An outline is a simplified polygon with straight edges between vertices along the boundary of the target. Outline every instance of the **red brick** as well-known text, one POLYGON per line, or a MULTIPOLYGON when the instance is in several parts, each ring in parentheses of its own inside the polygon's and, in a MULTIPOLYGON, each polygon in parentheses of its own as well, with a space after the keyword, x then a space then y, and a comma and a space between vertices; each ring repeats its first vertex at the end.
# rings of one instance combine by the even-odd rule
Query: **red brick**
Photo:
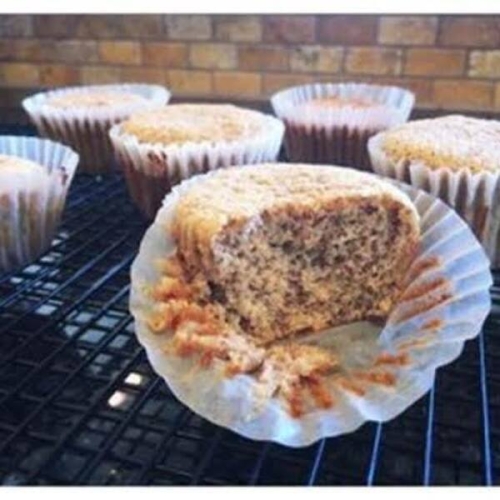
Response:
POLYGON ((251 45, 251 46, 240 47, 238 51, 239 63, 239 68, 243 70, 263 70, 280 71, 288 69, 288 58, 287 49, 284 47, 271 47, 251 45))
POLYGON ((441 25, 440 34, 438 40, 442 45, 453 46, 478 47, 497 47, 500 43, 500 16, 447 16, 441 20, 441 25))
POLYGON ((193 67, 206 69, 210 68, 221 69, 232 69, 237 67, 237 50, 235 45, 231 44, 199 43, 190 45, 190 62, 193 67))
POLYGON ((402 55, 401 50, 375 47, 354 47, 348 49, 345 65, 346 72, 350 74, 381 75, 396 75, 400 73, 402 55))
POLYGON ((290 57, 290 67, 292 71, 302 72, 336 73, 339 72, 342 63, 343 49, 338 47, 308 46, 300 46, 292 50, 290 57))
POLYGON ((175 94, 186 95, 207 96, 211 94, 212 90, 212 75, 209 71, 186 70, 170 70, 168 73, 168 83, 169 87, 175 94))
POLYGON ((33 22, 31 15, 8 15, 2 14, 0 17, 0 37, 27 37, 33 35, 33 22))
POLYGON ((105 63, 125 65, 137 65, 141 63, 141 54, 140 45, 138 42, 126 41, 112 41, 108 42, 100 42, 98 47, 100 60, 105 63))
POLYGON ((156 15, 139 15, 131 14, 121 15, 117 14, 109 15, 96 14, 98 15, 34 15, 35 34, 44 37, 65 37, 98 39, 157 38, 163 35, 163 23, 162 16, 156 15))
POLYGON ((144 65, 163 67, 174 67, 181 68, 186 66, 188 58, 188 48, 186 44, 180 43, 156 42, 145 42, 142 47, 142 61, 144 65))
POLYGON ((306 15, 268 15, 263 18, 264 26, 263 37, 264 41, 274 43, 310 43, 315 41, 315 17, 306 15))
POLYGON ((318 41, 325 43, 341 44, 346 45, 359 45, 375 43, 377 32, 377 16, 369 15, 322 15, 318 17, 318 41))
POLYGON ((212 21, 210 16, 206 15, 167 15, 165 18, 166 31, 169 39, 176 40, 209 40, 212 35, 212 21))
POLYGON ((434 16, 429 16, 422 15, 418 16, 385 16, 380 18, 378 40, 380 44, 399 45, 433 45, 436 39, 438 26, 438 18, 434 16))
POLYGON ((23 87, 35 86, 39 84, 39 68, 37 65, 24 63, 3 63, 0 67, 0 82, 2 86, 23 87))
POLYGON ((436 80, 433 86, 433 101, 436 106, 455 110, 478 109, 488 109, 493 103, 494 86, 492 82, 488 82, 475 80, 436 80))
POLYGON ((259 16, 243 15, 239 16, 233 15, 228 16, 214 16, 215 39, 223 41, 242 42, 260 42, 262 39, 262 25, 259 16))
POLYGON ((80 73, 79 69, 75 67, 55 64, 51 64, 49 65, 42 65, 40 68, 40 82, 43 86, 54 87, 52 86, 72 85, 80 83, 80 73))
POLYGON ((428 49, 409 49, 406 54, 406 59, 404 73, 408 75, 412 75, 421 76, 425 75, 432 76, 458 76, 464 73, 466 54, 464 50, 446 49, 428 49))
POLYGON ((262 82, 261 79, 261 75, 256 73, 236 72, 214 72, 214 89, 216 94, 225 96, 246 97, 256 98, 260 95, 262 82))

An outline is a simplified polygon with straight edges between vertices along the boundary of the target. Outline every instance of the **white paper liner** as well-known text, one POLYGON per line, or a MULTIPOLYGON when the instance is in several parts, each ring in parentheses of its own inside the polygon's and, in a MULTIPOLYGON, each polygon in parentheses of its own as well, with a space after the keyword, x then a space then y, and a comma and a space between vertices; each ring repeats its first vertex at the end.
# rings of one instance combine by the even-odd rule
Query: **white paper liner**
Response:
POLYGON ((415 99, 414 94, 408 90, 396 87, 354 83, 325 84, 317 83, 288 88, 278 92, 272 96, 271 103, 276 115, 285 121, 286 125, 285 145, 289 159, 294 162, 327 163, 349 166, 363 170, 370 170, 369 159, 366 150, 366 143, 369 137, 380 131, 406 122, 411 112, 415 99), (339 108, 305 108, 297 106, 309 101, 328 97, 340 97, 348 99, 363 99, 383 105, 364 108, 346 105, 339 108))
POLYGON ((113 171, 113 154, 108 134, 109 130, 113 125, 122 121, 135 112, 157 108, 166 105, 170 98, 170 92, 164 87, 158 85, 142 84, 114 84, 73 87, 66 87, 36 94, 23 100, 22 105, 36 127, 40 135, 67 144, 77 151, 81 157, 79 171, 91 173, 104 173, 113 171), (60 108, 48 105, 47 101, 56 96, 71 94, 83 94, 92 93, 97 91, 118 91, 132 93, 144 97, 147 101, 121 104, 116 106, 108 106, 89 108, 60 108))
POLYGON ((45 168, 49 175, 39 175, 35 172, 31 177, 18 175, 14 172, 10 175, 3 175, 0 187, 0 273, 12 271, 35 260, 39 255, 49 248, 58 225, 65 204, 67 193, 73 178, 78 162, 78 155, 70 148, 48 140, 31 137, 11 136, 0 136, 0 154, 20 157, 37 163, 45 168))
POLYGON ((441 199, 456 210, 461 217, 465 220, 483 246, 490 260, 492 268, 500 268, 500 172, 492 172, 472 173, 466 170, 458 171, 453 171, 447 168, 431 169, 421 162, 410 162, 402 160, 396 163, 388 157, 381 147, 383 136, 376 136, 369 140, 368 149, 375 172, 383 176, 392 178, 423 190, 441 199))
POLYGON ((439 300, 439 289, 428 290, 412 301, 401 302, 395 307, 383 329, 365 321, 339 327, 311 335, 301 340, 331 347, 340 360, 341 367, 347 371, 369 366, 380 353, 393 353, 409 342, 410 365, 387 367, 396 377, 396 385, 391 388, 369 383, 365 395, 359 396, 337 385, 329 385, 336 402, 332 409, 315 411, 293 419, 280 399, 274 398, 259 412, 252 395, 255 388, 255 379, 248 375, 238 375, 230 379, 224 378, 215 365, 208 369, 200 369, 193 360, 180 358, 164 352, 165 336, 152 333, 148 328, 145 320, 155 308, 155 304, 146 294, 143 287, 157 283, 161 275, 154 263, 175 253, 175 243, 165 229, 171 220, 178 197, 200 179, 196 178, 181 184, 167 197, 153 224, 146 233, 131 271, 132 283, 130 308, 135 320, 136 333, 155 371, 163 377, 176 397, 197 413, 212 422, 252 439, 273 441, 293 447, 306 446, 322 438, 336 436, 353 431, 367 421, 383 422, 395 417, 426 393, 433 385, 436 369, 458 357, 466 340, 477 336, 491 306, 489 291, 492 281, 487 258, 468 227, 455 212, 439 200, 406 185, 398 185, 414 202, 421 218, 421 249, 409 272, 413 277, 407 289, 415 290, 439 278, 443 280, 450 295, 446 300, 439 300), (419 309, 408 320, 401 319, 405 313, 425 303, 427 307, 419 309))
POLYGON ((279 153, 284 133, 284 123, 272 116, 261 114, 263 122, 262 133, 236 141, 173 144, 169 145, 141 143, 136 137, 123 133, 120 124, 114 126, 109 133, 117 160, 124 172, 131 197, 142 212, 148 219, 153 219, 164 197, 172 188, 183 180, 198 174, 229 166, 262 163, 275 161, 279 153))

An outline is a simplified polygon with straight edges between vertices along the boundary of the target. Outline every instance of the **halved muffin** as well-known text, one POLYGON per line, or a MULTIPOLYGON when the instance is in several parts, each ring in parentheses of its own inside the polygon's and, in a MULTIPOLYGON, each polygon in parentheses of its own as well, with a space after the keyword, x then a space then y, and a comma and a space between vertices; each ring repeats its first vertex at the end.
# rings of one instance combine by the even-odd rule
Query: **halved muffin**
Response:
POLYGON ((259 380, 262 401, 279 391, 288 402, 292 415, 303 413, 305 400, 312 396, 312 407, 328 408, 334 403, 325 381, 338 365, 336 354, 322 347, 300 343, 296 335, 354 321, 387 317, 400 295, 407 270, 416 255, 420 236, 419 218, 415 207, 402 191, 375 176, 340 167, 284 164, 263 164, 230 168, 201 176, 174 194, 176 198, 166 230, 175 243, 177 251, 161 262, 162 277, 149 292, 156 306, 148 320, 149 330, 166 336, 165 350, 181 357, 194 357, 205 367, 216 361, 222 364, 226 374, 251 373, 259 380))

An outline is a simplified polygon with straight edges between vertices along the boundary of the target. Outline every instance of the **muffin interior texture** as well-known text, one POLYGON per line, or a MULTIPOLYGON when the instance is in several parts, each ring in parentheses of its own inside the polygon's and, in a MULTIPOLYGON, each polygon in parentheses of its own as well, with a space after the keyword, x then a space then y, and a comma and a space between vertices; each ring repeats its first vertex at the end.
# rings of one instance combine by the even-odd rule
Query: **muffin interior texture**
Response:
POLYGON ((290 414, 295 418, 314 410, 331 408, 335 401, 328 382, 339 375, 337 353, 323 347, 301 342, 298 335, 353 321, 386 317, 399 296, 407 270, 416 254, 420 235, 418 214, 409 199, 394 186, 371 175, 339 167, 283 164, 260 164, 220 170, 196 182, 180 194, 166 228, 178 248, 161 263, 162 277, 150 292, 158 307, 147 321, 151 332, 168 335, 164 350, 177 356, 194 358, 204 368, 216 361, 226 376, 244 373, 253 378, 254 397, 264 403, 276 395, 286 402, 290 414))
POLYGON ((75 90, 63 94, 55 95, 47 99, 46 104, 50 106, 63 109, 82 108, 96 108, 111 107, 142 103, 147 102, 147 99, 140 95, 130 92, 117 90, 113 91, 101 90, 86 90, 88 91, 75 90))
POLYGON ((198 143, 205 142, 228 142, 248 138, 260 134, 263 130, 263 118, 266 117, 262 113, 229 105, 199 104, 179 104, 166 106, 164 109, 135 114, 122 124, 123 133, 136 137, 139 142, 166 145, 190 142, 198 143))
POLYGON ((303 331, 316 330, 357 320, 386 316, 397 298, 405 271, 414 256, 418 240, 418 219, 412 205, 395 188, 369 176, 333 167, 278 166, 274 165, 223 172, 193 188, 179 203, 173 229, 178 238, 178 252, 183 263, 193 274, 201 273, 207 281, 212 297, 228 311, 234 323, 260 342, 265 343, 303 331))
POLYGON ((390 160, 396 163, 415 164, 422 164, 431 169, 437 169, 446 168, 453 171, 468 170, 474 173, 486 171, 497 172, 500 168, 500 150, 498 146, 500 139, 500 121, 480 119, 456 115, 451 115, 445 117, 412 121, 398 127, 382 133, 380 137, 380 147, 390 160))

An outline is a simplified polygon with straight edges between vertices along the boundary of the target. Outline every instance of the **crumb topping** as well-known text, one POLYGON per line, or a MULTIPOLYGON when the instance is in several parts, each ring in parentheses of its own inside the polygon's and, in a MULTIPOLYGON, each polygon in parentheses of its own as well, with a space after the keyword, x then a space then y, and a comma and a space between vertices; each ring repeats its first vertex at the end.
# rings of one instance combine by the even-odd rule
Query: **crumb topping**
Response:
POLYGON ((468 170, 474 173, 485 171, 497 172, 500 168, 500 150, 498 146, 500 139, 500 121, 473 118, 457 115, 451 115, 439 118, 412 121, 381 134, 381 148, 390 159, 395 162, 420 163, 432 169, 448 168, 453 171, 468 170))
POLYGON ((20 174, 31 174, 36 173, 41 174, 41 173, 45 174, 46 172, 44 168, 36 162, 15 156, 7 155, 0 155, 0 175, 5 174, 9 174, 13 173, 20 174))
POLYGON ((306 112, 316 112, 324 110, 326 111, 331 110, 337 110, 343 108, 365 109, 374 108, 386 108, 385 105, 375 102, 365 98, 355 97, 346 98, 346 97, 331 96, 331 97, 316 98, 297 105, 297 107, 306 112))
POLYGON ((75 90, 59 95, 55 95, 47 100, 46 104, 50 106, 63 109, 74 108, 97 108, 117 106, 141 103, 148 101, 144 97, 134 93, 116 90, 114 91, 108 91, 100 90, 84 92, 80 90, 75 90))
POLYGON ((224 142, 240 140, 260 134, 263 130, 263 120, 265 115, 259 112, 228 105, 200 104, 179 104, 167 106, 163 109, 135 114, 122 124, 122 129, 124 133, 134 136, 142 143, 156 143, 165 145, 192 142, 224 142))

